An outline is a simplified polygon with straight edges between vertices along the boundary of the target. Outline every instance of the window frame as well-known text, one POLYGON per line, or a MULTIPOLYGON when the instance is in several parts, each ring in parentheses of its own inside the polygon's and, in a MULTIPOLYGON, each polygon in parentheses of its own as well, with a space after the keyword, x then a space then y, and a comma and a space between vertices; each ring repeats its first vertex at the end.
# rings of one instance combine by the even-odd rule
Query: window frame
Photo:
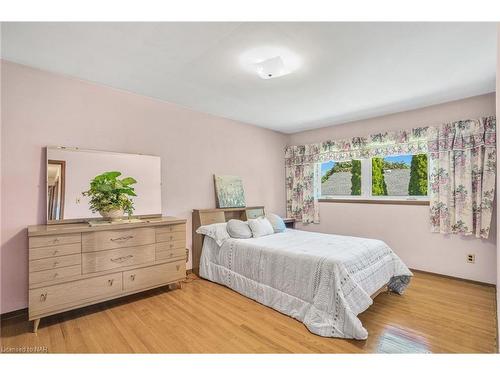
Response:
MULTIPOLYGON (((430 200, 429 195, 429 165, 427 169, 427 177, 428 187, 426 196, 380 196, 372 195, 372 157, 368 158, 362 159, 353 159, 356 160, 361 160, 361 195, 321 195, 318 199, 319 202, 330 202, 353 203, 369 203, 384 204, 429 205, 430 200)), ((399 154, 395 155, 388 155, 384 157, 407 155, 418 155, 416 154, 399 154)), ((319 177, 319 182, 321 185, 321 174, 319 177)), ((428 160, 430 154, 426 153, 428 160)), ((334 159, 330 161, 336 162, 334 159)), ((324 163, 323 161, 320 165, 324 163)))

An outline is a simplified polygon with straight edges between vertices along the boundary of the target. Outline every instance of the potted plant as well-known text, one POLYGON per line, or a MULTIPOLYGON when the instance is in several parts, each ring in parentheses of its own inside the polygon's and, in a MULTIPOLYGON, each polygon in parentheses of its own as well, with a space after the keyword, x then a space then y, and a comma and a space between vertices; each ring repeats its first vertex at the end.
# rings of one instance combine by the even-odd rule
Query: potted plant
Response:
POLYGON ((117 178, 121 176, 121 172, 115 171, 106 172, 93 178, 90 183, 90 189, 81 194, 90 198, 90 208, 94 213, 97 212, 105 219, 110 220, 120 220, 123 216, 125 212, 130 216, 134 211, 133 202, 130 197, 136 196, 134 189, 131 185, 138 183, 132 176, 121 179, 117 178))

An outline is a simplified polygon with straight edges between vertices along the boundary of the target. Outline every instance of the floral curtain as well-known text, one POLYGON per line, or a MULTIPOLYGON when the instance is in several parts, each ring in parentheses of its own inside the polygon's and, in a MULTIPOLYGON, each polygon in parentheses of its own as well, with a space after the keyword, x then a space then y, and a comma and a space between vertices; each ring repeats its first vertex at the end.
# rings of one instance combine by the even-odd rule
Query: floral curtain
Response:
POLYGON ((319 211, 318 198, 320 194, 320 163, 332 160, 340 162, 373 157, 383 157, 391 155, 417 153, 427 153, 427 137, 428 127, 380 133, 365 137, 356 137, 339 140, 329 140, 321 143, 293 146, 288 146, 285 151, 287 207, 287 216, 292 217, 305 223, 319 223, 319 211))
POLYGON ((401 130, 374 134, 367 137, 355 137, 347 139, 337 140, 330 140, 320 143, 295 146, 288 146, 285 151, 285 156, 286 166, 301 165, 312 163, 319 163, 332 160, 340 162, 373 157, 382 157, 401 154, 426 153, 428 145, 427 139, 428 127, 420 127, 408 130, 401 130))
MULTIPOLYGON (((295 218, 305 223, 319 223, 319 216, 318 201, 320 186, 314 182, 318 180, 320 173, 320 164, 311 163, 295 164, 289 163, 286 167, 286 182, 287 204, 287 216, 295 218)), ((293 146, 286 149, 287 160, 291 160, 294 157, 301 159, 307 154, 312 152, 311 148, 316 147, 313 145, 305 146, 293 146)))
POLYGON ((491 222, 492 211, 495 192, 496 160, 496 117, 485 117, 477 120, 470 120, 447 123, 429 130, 429 139, 430 203, 431 228, 432 232, 449 233, 459 233, 465 235, 474 235, 479 238, 488 238, 491 222))
POLYGON ((495 188, 496 162, 496 117, 486 117, 476 120, 468 120, 445 124, 435 127, 422 127, 411 129, 373 134, 367 137, 356 137, 348 139, 327 141, 308 145, 288 146, 285 151, 287 207, 287 215, 307 223, 319 223, 319 211, 318 198, 320 194, 320 163, 331 160, 338 161, 405 154, 429 153, 430 205, 431 231, 446 233, 459 233, 478 237, 487 238, 489 234, 495 188))
POLYGON ((413 129, 379 133, 369 136, 369 142, 366 143, 365 148, 365 153, 367 158, 374 157, 384 157, 393 155, 416 154, 427 153, 428 144, 428 140, 427 136, 429 131, 429 127, 419 127, 413 129))

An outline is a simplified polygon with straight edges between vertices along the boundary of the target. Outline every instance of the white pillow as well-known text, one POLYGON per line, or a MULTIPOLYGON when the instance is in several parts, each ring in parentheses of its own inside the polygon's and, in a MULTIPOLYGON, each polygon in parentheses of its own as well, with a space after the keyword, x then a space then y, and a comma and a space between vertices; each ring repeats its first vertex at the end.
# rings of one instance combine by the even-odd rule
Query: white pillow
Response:
POLYGON ((274 230, 271 224, 267 218, 263 217, 260 217, 256 219, 249 219, 248 221, 248 225, 249 225, 253 235, 255 238, 264 236, 272 234, 274 234, 274 230))
POLYGON ((281 217, 275 214, 271 213, 267 214, 266 215, 267 220, 268 219, 272 226, 275 233, 279 233, 284 231, 286 229, 286 225, 281 217))
POLYGON ((196 233, 205 235, 214 239, 220 247, 224 241, 230 238, 226 228, 227 223, 217 223, 215 224, 207 225, 199 227, 196 231, 196 233))
POLYGON ((232 219, 227 222, 227 228, 226 228, 229 235, 233 238, 243 239, 247 239, 252 237, 252 232, 247 222, 242 221, 240 220, 232 219))

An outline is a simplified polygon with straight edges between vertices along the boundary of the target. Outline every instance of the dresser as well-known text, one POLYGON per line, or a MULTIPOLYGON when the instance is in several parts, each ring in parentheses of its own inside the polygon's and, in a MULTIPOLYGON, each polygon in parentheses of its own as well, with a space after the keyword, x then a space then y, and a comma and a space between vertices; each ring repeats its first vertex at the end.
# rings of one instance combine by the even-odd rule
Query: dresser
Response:
POLYGON ((186 220, 173 217, 161 217, 132 223, 106 224, 91 226, 87 223, 28 226, 29 248, 29 320, 34 322, 34 332, 36 332, 41 318, 58 313, 158 287, 173 284, 181 286, 180 282, 186 278, 186 220))

